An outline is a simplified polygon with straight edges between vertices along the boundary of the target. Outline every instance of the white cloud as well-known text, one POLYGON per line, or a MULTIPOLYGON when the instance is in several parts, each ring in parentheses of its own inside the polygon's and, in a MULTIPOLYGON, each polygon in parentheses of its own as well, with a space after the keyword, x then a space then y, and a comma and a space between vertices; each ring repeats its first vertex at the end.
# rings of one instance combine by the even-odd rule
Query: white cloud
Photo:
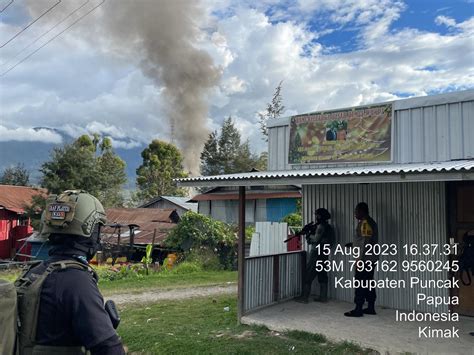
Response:
MULTIPOLYGON (((209 96, 210 109, 207 127, 215 130, 227 116, 232 115, 244 139, 249 138, 253 147, 260 151, 267 148, 259 133, 257 112, 264 110, 279 82, 283 80, 282 92, 287 115, 298 113, 392 100, 401 94, 420 95, 439 90, 469 88, 474 86, 474 74, 472 65, 474 17, 459 23, 447 16, 436 16, 435 23, 450 28, 449 34, 417 30, 416 23, 403 29, 393 29, 394 22, 404 15, 405 5, 399 0, 301 0, 297 2, 205 0, 206 16, 202 24, 204 31, 198 46, 208 51, 222 70, 222 80, 209 96), (349 52, 338 53, 339 43, 323 44, 322 35, 354 32, 349 52)), ((170 135, 167 114, 162 101, 162 89, 143 76, 139 67, 140 53, 128 56, 107 43, 101 22, 106 13, 99 11, 84 24, 54 41, 2 79, 0 83, 2 114, 5 122, 14 122, 23 127, 49 126, 61 128, 74 137, 84 133, 97 132, 112 136, 114 146, 125 148, 147 143, 154 138, 168 139, 170 135)), ((0 23, 0 32, 4 30, 14 33, 18 28, 0 23)), ((5 58, 16 53, 11 47, 5 58)))
POLYGON ((444 25, 448 27, 455 27, 456 25, 456 21, 453 19, 449 17, 442 15, 435 17, 435 23, 438 25, 444 25))
POLYGON ((0 142, 17 141, 24 141, 50 143, 56 143, 54 144, 62 143, 62 139, 61 135, 47 128, 38 128, 40 129, 17 127, 19 128, 10 128, 0 125, 0 142))

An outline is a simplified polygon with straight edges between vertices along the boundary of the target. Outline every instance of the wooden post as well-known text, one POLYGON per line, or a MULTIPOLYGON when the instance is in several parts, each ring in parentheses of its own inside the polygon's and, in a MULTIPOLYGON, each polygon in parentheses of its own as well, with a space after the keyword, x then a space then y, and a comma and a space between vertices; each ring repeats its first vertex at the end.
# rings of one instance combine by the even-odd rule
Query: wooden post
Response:
POLYGON ((245 284, 245 186, 239 186, 239 219, 238 246, 238 322, 240 322, 241 318, 244 314, 244 306, 245 284))
POLYGON ((154 248, 156 236, 157 231, 155 227, 153 236, 152 241, 152 251, 154 248))

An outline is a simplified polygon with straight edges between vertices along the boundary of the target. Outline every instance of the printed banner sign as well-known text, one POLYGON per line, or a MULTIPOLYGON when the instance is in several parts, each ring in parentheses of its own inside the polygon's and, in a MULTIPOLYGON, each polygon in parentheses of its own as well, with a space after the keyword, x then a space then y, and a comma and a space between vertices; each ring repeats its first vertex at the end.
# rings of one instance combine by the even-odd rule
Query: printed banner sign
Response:
POLYGON ((289 158, 289 164, 327 163, 342 162, 372 162, 391 161, 391 136, 392 104, 386 105, 370 106, 338 111, 311 113, 313 114, 295 116, 291 118, 290 129, 289 158))

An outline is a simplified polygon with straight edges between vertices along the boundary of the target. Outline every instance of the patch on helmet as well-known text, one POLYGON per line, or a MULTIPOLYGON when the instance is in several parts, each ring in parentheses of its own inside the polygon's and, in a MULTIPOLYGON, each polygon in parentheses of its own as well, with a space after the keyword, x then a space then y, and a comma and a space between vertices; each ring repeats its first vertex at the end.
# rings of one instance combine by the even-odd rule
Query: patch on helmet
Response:
POLYGON ((71 210, 70 206, 62 204, 52 204, 48 206, 48 210, 50 213, 51 219, 56 220, 64 220, 66 217, 66 213, 70 212, 71 210))

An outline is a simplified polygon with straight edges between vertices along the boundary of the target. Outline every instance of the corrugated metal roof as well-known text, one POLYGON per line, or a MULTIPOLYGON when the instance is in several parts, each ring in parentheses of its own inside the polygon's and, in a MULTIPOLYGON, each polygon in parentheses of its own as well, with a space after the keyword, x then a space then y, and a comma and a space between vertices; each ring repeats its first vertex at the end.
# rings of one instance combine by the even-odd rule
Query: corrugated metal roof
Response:
MULTIPOLYGON (((129 244, 129 224, 135 224, 139 226, 135 233, 134 244, 148 244, 152 242, 154 231, 156 228, 157 232, 155 242, 158 244, 165 239, 170 229, 174 228, 179 218, 176 210, 170 209, 126 208, 112 208, 106 210, 107 220, 108 224, 119 224, 124 226, 120 228, 121 234, 121 244, 129 244)), ((118 228, 107 226, 102 229, 103 237, 103 241, 116 244, 118 228)))
POLYGON ((159 209, 137 208, 110 208, 106 210, 107 221, 108 223, 131 224, 136 224, 152 222, 159 222, 172 223, 176 221, 176 218, 180 219, 179 218, 176 213, 176 210, 172 209, 159 209))
POLYGON ((46 189, 21 186, 5 185, 0 185, 0 207, 1 207, 19 214, 25 213, 24 209, 26 205, 30 204, 33 196, 38 195, 46 195, 46 189))
POLYGON ((185 209, 197 212, 197 204, 192 202, 189 202, 189 198, 185 197, 167 196, 162 196, 162 198, 167 200, 185 209))
POLYGON ((474 170, 474 160, 461 160, 459 161, 452 161, 429 163, 391 164, 382 164, 363 166, 313 169, 275 171, 258 172, 235 174, 208 176, 203 176, 180 179, 176 180, 184 185, 189 182, 215 182, 257 180, 288 178, 328 177, 345 176, 359 176, 380 175, 422 173, 459 172, 466 172, 474 170))
POLYGON ((197 204, 192 202, 187 202, 191 200, 190 199, 186 197, 168 196, 160 196, 158 197, 153 199, 139 206, 141 208, 145 208, 154 204, 158 202, 163 199, 168 201, 176 205, 177 206, 189 211, 190 210, 194 212, 197 212, 197 204))
MULTIPOLYGON (((283 191, 281 192, 258 192, 260 193, 248 192, 246 195, 246 200, 267 199, 290 198, 301 198, 301 193, 298 191, 283 191)), ((213 194, 209 193, 196 195, 190 201, 203 201, 226 200, 238 200, 240 195, 236 192, 237 193, 219 193, 213 194)))

